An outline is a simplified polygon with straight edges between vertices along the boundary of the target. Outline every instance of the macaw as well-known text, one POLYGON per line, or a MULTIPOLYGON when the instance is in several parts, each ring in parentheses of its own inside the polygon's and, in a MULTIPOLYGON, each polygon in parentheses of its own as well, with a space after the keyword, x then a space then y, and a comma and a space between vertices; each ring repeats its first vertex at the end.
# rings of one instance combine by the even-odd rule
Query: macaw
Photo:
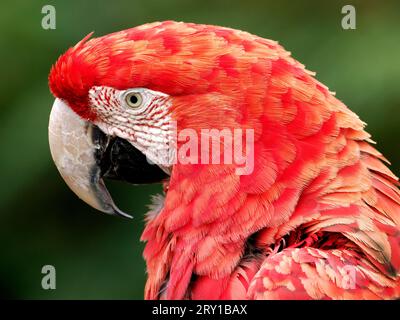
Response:
POLYGON ((278 43, 243 31, 217 26, 168 21, 147 24, 96 38, 86 37, 59 57, 49 73, 49 87, 55 98, 49 120, 49 140, 52 157, 60 173, 70 188, 89 205, 106 213, 128 216, 115 205, 104 183, 104 178, 122 180, 132 184, 162 183, 164 194, 157 197, 146 219, 146 226, 141 239, 147 243, 144 252, 148 276, 144 292, 147 299, 400 299, 400 196, 398 179, 385 164, 389 161, 373 147, 371 137, 364 129, 365 123, 297 61, 278 43), (253 143, 244 147, 253 149, 253 171, 238 175, 239 162, 161 161, 161 151, 182 147, 185 141, 177 141, 173 133, 189 128, 200 134, 203 129, 253 130, 253 143))

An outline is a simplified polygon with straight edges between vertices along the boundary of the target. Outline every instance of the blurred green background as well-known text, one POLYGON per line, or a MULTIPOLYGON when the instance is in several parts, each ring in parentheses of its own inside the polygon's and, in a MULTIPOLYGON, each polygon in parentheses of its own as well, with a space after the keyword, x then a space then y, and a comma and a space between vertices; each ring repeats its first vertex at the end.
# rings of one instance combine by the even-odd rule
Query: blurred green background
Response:
POLYGON ((0 168, 1 172, 0 197, 0 296, 4 298, 47 299, 93 299, 97 298, 142 299, 145 278, 145 267, 142 257, 143 244, 139 240, 150 195, 160 190, 159 186, 131 187, 114 183, 109 187, 121 209, 135 214, 135 220, 131 221, 99 214, 79 200, 64 184, 51 160, 47 139, 47 122, 53 99, 47 87, 47 76, 50 67, 61 53, 92 31, 98 36, 153 21, 169 19, 221 25, 241 29, 278 41, 309 69, 317 72, 317 77, 365 121, 369 123, 368 130, 378 142, 378 148, 392 161, 394 173, 400 174, 400 151, 399 147, 400 127, 400 2, 358 1, 218 1, 204 0, 195 2, 174 0, 116 1, 34 1, 2 0, 0 6, 0 59, 2 67, 0 74, 0 127, 1 147, 0 168), (353 4, 357 11, 357 30, 346 30, 341 29, 341 7, 346 4, 353 4), (41 267, 47 264, 55 265, 57 272, 57 289, 45 291, 41 287, 41 267), (42 30, 41 25, 41 7, 48 3, 56 7, 56 30, 42 30))

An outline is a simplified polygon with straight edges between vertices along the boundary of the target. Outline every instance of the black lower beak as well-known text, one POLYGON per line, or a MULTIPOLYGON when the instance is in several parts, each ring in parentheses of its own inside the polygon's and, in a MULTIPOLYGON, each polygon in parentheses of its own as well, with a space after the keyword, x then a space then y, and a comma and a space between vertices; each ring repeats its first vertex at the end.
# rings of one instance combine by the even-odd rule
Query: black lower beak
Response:
MULTIPOLYGON (((128 142, 120 138, 116 137, 110 139, 105 150, 96 155, 101 171, 101 176, 108 179, 123 181, 133 184, 143 184, 158 183, 168 178, 168 175, 156 165, 149 163, 145 155, 128 142)), ((96 139, 107 141, 107 138, 103 132, 96 128, 95 133, 99 137, 93 137, 96 139)))

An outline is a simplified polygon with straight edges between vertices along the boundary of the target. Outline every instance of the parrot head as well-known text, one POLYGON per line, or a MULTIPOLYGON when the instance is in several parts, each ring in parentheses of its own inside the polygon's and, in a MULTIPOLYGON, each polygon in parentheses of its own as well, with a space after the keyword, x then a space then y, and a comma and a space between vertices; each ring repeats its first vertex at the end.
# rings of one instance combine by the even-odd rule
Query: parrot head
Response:
MULTIPOLYGON (((152 23, 90 40, 91 34, 64 53, 52 67, 49 77, 49 87, 56 99, 52 108, 49 125, 49 142, 53 159, 60 173, 68 185, 81 199, 98 210, 112 214, 127 215, 117 208, 105 186, 103 178, 123 180, 134 184, 163 182, 167 183, 174 167, 168 157, 172 145, 177 143, 174 132, 183 128, 198 130, 202 128, 239 128, 244 117, 252 117, 242 113, 246 94, 251 100, 264 91, 248 83, 249 74, 246 69, 257 67, 254 54, 246 54, 245 49, 251 50, 251 44, 248 39, 249 34, 226 28, 166 21, 161 23, 152 23), (242 67, 243 73, 237 72, 242 67)), ((264 71, 259 71, 259 77, 265 77, 264 71)), ((259 67, 268 61, 259 61, 259 67)))

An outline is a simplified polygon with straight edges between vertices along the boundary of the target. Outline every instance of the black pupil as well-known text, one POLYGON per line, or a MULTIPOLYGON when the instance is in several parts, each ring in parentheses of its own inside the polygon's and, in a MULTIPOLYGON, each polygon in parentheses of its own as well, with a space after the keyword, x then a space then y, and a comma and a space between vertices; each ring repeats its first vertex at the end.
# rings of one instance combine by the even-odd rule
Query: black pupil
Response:
POLYGON ((137 104, 138 100, 138 97, 135 95, 131 95, 129 98, 130 103, 134 105, 137 104))

